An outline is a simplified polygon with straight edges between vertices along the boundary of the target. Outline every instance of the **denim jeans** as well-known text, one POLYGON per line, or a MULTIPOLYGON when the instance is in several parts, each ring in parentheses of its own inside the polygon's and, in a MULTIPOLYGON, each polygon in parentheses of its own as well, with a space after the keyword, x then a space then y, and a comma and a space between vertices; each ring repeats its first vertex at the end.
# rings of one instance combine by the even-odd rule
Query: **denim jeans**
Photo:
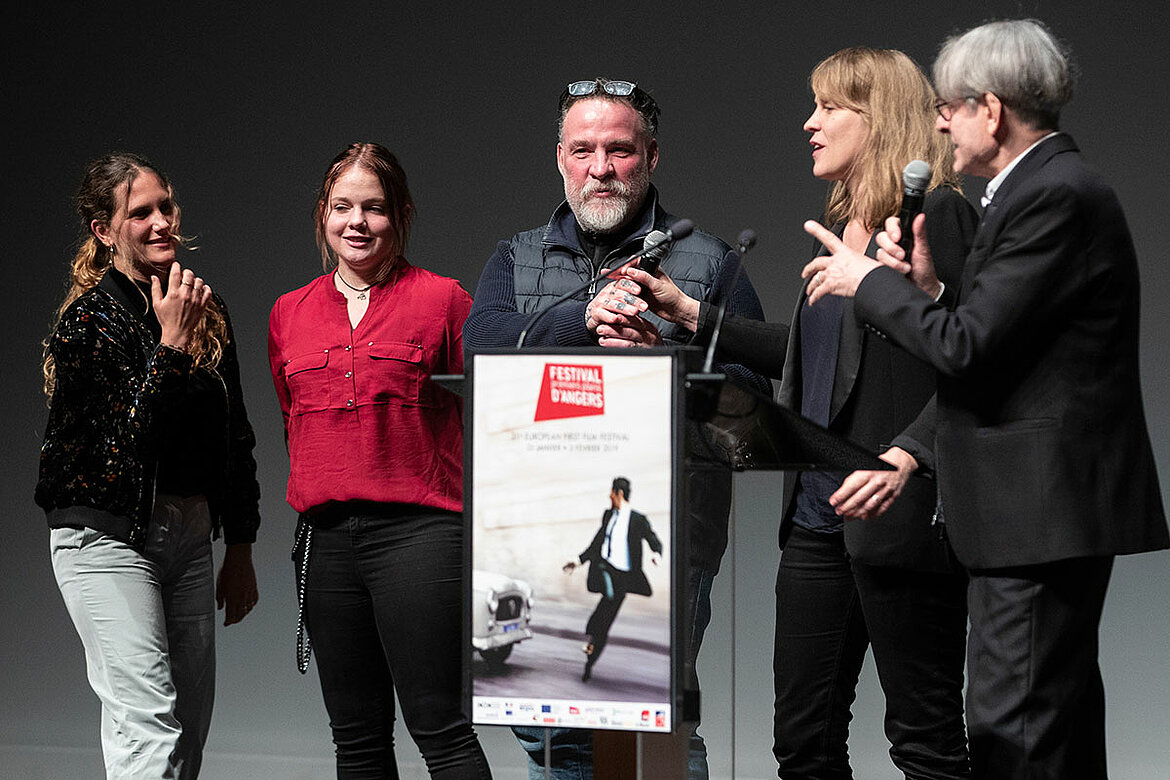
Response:
POLYGON ((885 723, 894 763, 910 780, 970 777, 962 712, 963 654, 966 620, 965 597, 966 580, 962 573, 933 573, 851 564, 841 533, 815 533, 794 525, 783 551, 776 583, 776 632, 774 654, 775 711, 773 748, 781 779, 849 780, 853 775, 848 756, 847 741, 851 712, 864 655, 871 643, 887 706, 885 723))
POLYGON ((462 711, 462 522, 459 515, 423 507, 397 508, 365 505, 341 510, 341 516, 313 528, 305 593, 305 622, 315 651, 321 686, 336 749, 338 778, 398 778, 393 739, 396 691, 405 723, 423 757, 432 777, 459 780, 492 776, 473 728, 462 711))
MULTIPOLYGON (((531 727, 514 726, 512 730, 521 746, 527 753, 530 780, 543 780, 545 776, 545 740, 547 735, 551 744, 551 759, 548 776, 553 780, 593 780, 592 731, 581 729, 531 727)), ((711 620, 710 594, 715 570, 693 565, 688 571, 687 604, 689 623, 687 658, 684 674, 687 685, 698 691, 696 661, 705 631, 711 620)), ((688 767, 688 780, 708 780, 708 765, 705 743, 697 730, 699 724, 697 720, 690 728, 688 767)))
POLYGON ((50 535, 52 564, 65 604, 85 648, 88 678, 102 705, 101 734, 107 777, 180 780, 198 777, 210 722, 215 688, 214 621, 215 599, 208 505, 201 495, 187 499, 158 494, 145 548, 142 552, 106 534, 90 528, 55 528, 50 535))

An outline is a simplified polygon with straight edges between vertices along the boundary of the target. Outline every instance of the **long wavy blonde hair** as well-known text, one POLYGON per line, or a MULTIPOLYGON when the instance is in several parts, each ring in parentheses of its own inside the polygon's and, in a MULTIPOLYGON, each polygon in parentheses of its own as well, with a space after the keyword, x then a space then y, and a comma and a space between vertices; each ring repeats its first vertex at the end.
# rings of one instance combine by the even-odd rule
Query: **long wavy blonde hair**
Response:
POLYGON ((838 51, 818 64, 810 76, 811 89, 818 100, 833 103, 861 114, 867 123, 869 132, 865 147, 855 160, 849 177, 832 185, 826 199, 825 222, 830 225, 845 221, 857 220, 870 230, 878 228, 886 218, 898 213, 902 195, 902 169, 914 158, 929 163, 932 173, 930 190, 943 185, 960 191, 958 175, 954 172, 951 145, 935 128, 935 93, 925 75, 909 56, 897 50, 854 47, 838 51), (845 181, 859 181, 863 185, 852 192, 845 181))
MULTIPOLYGON (((146 159, 136 154, 120 152, 100 157, 89 164, 75 198, 76 208, 82 222, 84 237, 70 265, 69 288, 53 319, 53 331, 68 307, 86 292, 97 285, 114 262, 115 254, 130 252, 127 247, 108 247, 98 240, 91 228, 93 221, 109 226, 119 210, 125 210, 131 187, 135 179, 144 172, 154 173, 172 197, 173 190, 167 176, 146 159)), ((213 299, 209 305, 202 320, 196 327, 189 349, 196 365, 213 369, 218 366, 228 339, 225 318, 213 299)), ((42 366, 45 394, 51 397, 56 381, 55 363, 49 351, 49 339, 45 338, 42 366)), ((180 210, 176 203, 173 214, 172 232, 179 244, 189 248, 189 242, 179 234, 180 210)))

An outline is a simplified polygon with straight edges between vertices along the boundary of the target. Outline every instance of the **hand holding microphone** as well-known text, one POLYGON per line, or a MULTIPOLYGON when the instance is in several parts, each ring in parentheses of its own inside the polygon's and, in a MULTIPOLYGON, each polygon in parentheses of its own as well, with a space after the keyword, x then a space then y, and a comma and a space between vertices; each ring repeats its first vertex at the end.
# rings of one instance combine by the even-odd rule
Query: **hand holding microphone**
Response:
POLYGON ((915 217, 922 212, 926 193, 931 179, 931 171, 929 165, 921 160, 913 160, 903 168, 903 194, 898 219, 900 231, 900 239, 898 243, 905 253, 905 257, 909 257, 913 247, 914 239, 912 228, 915 217))
MULTIPOLYGON (((606 285, 585 307, 585 325, 590 332, 598 336, 598 328, 608 323, 633 325, 639 332, 632 335, 647 339, 642 343, 661 343, 660 337, 651 325, 636 316, 646 309, 646 304, 635 297, 632 301, 627 298, 627 292, 635 296, 639 291, 638 285, 622 275, 623 271, 641 257, 636 255, 627 259, 617 268, 605 268, 598 274, 560 296, 549 305, 533 314, 521 331, 517 340, 516 349, 522 348, 531 329, 553 309, 585 291, 601 280, 608 278, 616 280, 606 285)), ((665 238, 657 239, 649 248, 644 241, 643 251, 684 238, 693 231, 693 221, 686 219, 676 221, 664 234, 665 238)), ((602 346, 617 346, 603 343, 602 346)))
POLYGON ((920 217, 931 177, 929 166, 921 160, 914 160, 903 169, 903 200, 898 216, 887 219, 884 232, 879 233, 876 239, 879 249, 876 259, 906 275, 922 290, 937 300, 942 290, 942 285, 936 275, 925 232, 925 217, 920 217))
POLYGON ((586 307, 586 324, 599 338, 599 344, 605 347, 654 346, 662 343, 661 335, 651 323, 641 318, 641 314, 650 307, 644 287, 639 285, 629 272, 636 268, 647 275, 641 280, 652 281, 661 261, 667 256, 670 247, 674 242, 690 235, 695 227, 690 219, 680 219, 664 231, 655 229, 645 237, 641 253, 631 258, 614 272, 615 279, 605 286, 586 307))
POLYGON ((699 302, 682 292, 667 274, 659 271, 660 262, 666 257, 670 242, 689 235, 693 230, 693 223, 685 218, 674 224, 668 232, 656 230, 647 235, 644 241, 642 253, 636 264, 625 267, 622 272, 628 278, 639 285, 638 296, 647 303, 650 311, 665 320, 680 324, 694 333, 698 326, 699 302))

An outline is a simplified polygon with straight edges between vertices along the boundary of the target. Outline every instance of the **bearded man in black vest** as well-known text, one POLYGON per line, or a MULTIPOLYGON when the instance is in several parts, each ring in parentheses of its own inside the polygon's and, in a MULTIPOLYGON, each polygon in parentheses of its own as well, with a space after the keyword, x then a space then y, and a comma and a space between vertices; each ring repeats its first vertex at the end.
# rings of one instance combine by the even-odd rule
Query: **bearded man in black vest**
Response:
MULTIPOLYGON (((660 206, 658 193, 650 180, 660 158, 657 137, 659 109, 652 96, 631 82, 597 78, 570 83, 560 95, 557 158, 566 197, 546 224, 501 241, 482 272, 463 334, 465 351, 514 346, 532 315, 608 268, 617 268, 640 250, 648 233, 666 229, 677 220, 660 206)), ((620 279, 595 286, 555 308, 529 331, 525 344, 534 347, 620 347, 686 344, 703 337, 711 308, 705 302, 692 322, 668 323, 648 311, 633 280, 620 279)), ((688 666, 691 671, 710 615, 710 587, 727 543, 727 523, 730 506, 730 472, 716 468, 690 469, 686 472, 688 564, 688 666)), ((697 230, 672 244, 661 266, 683 292, 701 301, 728 299, 727 312, 763 320, 762 306, 745 274, 735 278, 738 257, 724 241, 697 230)), ((591 731, 551 728, 552 779, 587 780, 593 776, 591 731)), ((545 728, 513 728, 528 754, 531 778, 543 778, 545 728)), ((694 732, 690 746, 689 777, 708 777, 703 740, 694 732)), ((768 381, 736 364, 719 366, 729 377, 767 393, 768 381)))

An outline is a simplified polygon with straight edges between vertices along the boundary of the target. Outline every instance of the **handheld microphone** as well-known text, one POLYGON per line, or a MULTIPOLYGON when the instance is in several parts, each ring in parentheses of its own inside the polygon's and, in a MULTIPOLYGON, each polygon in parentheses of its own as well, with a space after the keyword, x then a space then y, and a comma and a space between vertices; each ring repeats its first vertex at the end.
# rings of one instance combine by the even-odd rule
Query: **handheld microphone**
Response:
POLYGON ((906 261, 908 262, 913 246, 912 224, 916 216, 922 212, 925 195, 931 179, 930 165, 921 160, 913 160, 903 169, 903 193, 901 206, 898 217, 901 231, 901 238, 898 244, 906 253, 906 261))

